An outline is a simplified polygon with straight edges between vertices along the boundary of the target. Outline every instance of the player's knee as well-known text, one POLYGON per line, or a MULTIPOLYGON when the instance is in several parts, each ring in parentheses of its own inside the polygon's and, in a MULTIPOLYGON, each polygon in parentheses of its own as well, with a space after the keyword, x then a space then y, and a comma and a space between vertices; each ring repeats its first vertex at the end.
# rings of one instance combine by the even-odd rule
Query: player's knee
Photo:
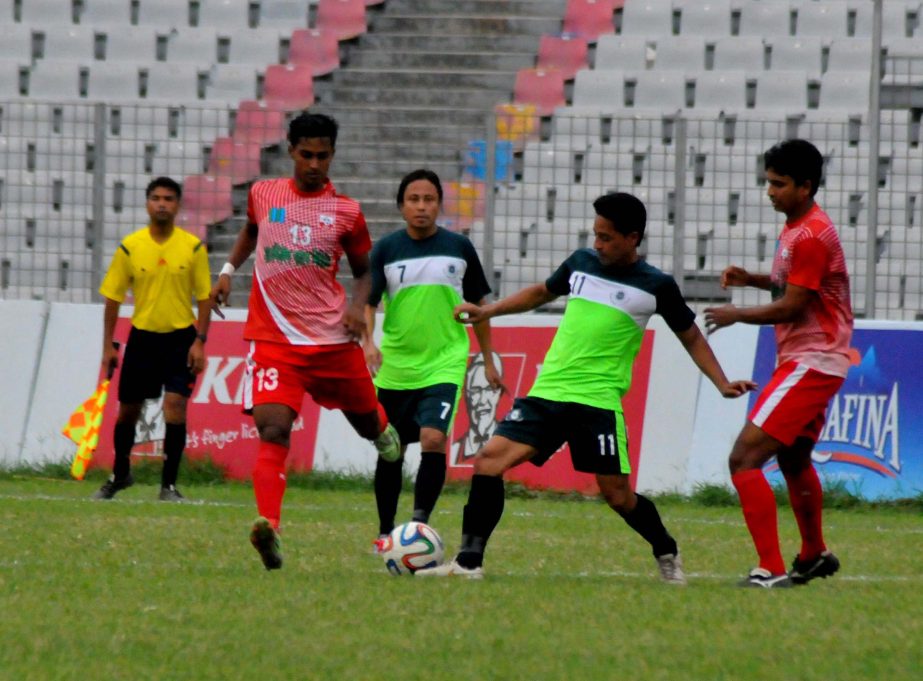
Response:
POLYGON ((268 424, 263 424, 258 427, 259 435, 261 441, 284 446, 289 446, 290 429, 278 424, 270 423, 268 424))
POLYGON ((425 452, 444 452, 447 444, 447 439, 444 433, 436 431, 432 433, 425 433, 421 432, 420 438, 421 450, 425 452))
POLYGON ((503 457, 491 453, 489 449, 483 448, 475 458, 473 467, 474 473, 478 475, 497 476, 501 475, 510 467, 503 457))

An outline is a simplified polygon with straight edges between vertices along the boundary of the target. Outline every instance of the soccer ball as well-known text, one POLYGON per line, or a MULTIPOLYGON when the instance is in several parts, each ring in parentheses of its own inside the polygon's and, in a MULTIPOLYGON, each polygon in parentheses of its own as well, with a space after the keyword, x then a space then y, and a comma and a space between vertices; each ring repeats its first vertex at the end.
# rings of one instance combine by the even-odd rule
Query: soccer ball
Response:
POLYGON ((444 557, 444 544, 435 529, 421 522, 409 522, 396 527, 384 541, 380 553, 389 572, 396 576, 416 573, 419 569, 435 567, 443 563, 444 557))

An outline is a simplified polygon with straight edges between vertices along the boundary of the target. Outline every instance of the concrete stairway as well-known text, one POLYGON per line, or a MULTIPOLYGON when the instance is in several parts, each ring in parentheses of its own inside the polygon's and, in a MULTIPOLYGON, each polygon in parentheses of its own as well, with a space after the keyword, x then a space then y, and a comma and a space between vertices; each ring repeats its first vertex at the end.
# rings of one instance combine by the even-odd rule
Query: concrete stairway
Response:
MULTIPOLYGON (((460 178, 468 141, 486 138, 490 112, 497 103, 510 102, 516 71, 534 65, 541 34, 560 32, 566 0, 388 0, 382 5, 369 7, 369 33, 340 47, 344 65, 330 76, 314 80, 317 103, 311 110, 332 114, 342 126, 331 176, 340 191, 361 201, 374 239, 403 225, 395 205, 395 193, 401 175, 422 165, 434 169, 445 182, 460 178)), ((246 192, 241 189, 234 196, 242 215, 210 232, 213 267, 221 267, 243 221, 246 192)), ((263 168, 267 176, 291 174, 291 162, 284 148, 264 152, 263 168)), ((251 277, 243 272, 235 278, 233 304, 245 306, 251 277)))

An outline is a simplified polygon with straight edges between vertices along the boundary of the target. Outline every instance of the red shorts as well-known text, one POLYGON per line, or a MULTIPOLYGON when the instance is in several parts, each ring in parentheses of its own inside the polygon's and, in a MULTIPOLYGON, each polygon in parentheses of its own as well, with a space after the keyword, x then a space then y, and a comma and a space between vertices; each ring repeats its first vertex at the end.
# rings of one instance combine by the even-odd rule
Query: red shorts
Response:
POLYGON ((787 446, 792 445, 797 438, 804 437, 816 442, 824 426, 827 405, 844 382, 844 378, 820 372, 791 360, 777 367, 767 385, 762 391, 749 415, 749 420, 769 435, 787 446))
POLYGON ((283 404, 300 413, 305 392, 309 394, 316 403, 322 407, 363 414, 376 411, 378 407, 376 392, 360 345, 349 343, 320 346, 298 346, 262 341, 252 341, 244 378, 243 401, 244 410, 250 412, 255 404, 283 404))

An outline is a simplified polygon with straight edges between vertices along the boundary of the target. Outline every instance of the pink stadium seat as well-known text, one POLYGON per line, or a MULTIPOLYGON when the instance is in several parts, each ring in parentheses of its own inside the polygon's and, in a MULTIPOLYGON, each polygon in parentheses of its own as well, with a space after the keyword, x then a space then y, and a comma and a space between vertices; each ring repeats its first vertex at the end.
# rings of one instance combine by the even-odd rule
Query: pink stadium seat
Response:
POLYGON ((194 175, 184 178, 182 208, 177 219, 179 225, 203 239, 205 238, 207 225, 219 222, 231 216, 233 212, 232 199, 232 183, 229 177, 215 177, 208 175, 194 175))
POLYGON ((357 37, 367 32, 366 7, 365 0, 318 0, 315 27, 332 33, 337 36, 338 40, 345 40, 357 37))
POLYGON ((265 74, 264 87, 264 98, 269 108, 287 111, 307 108, 314 103, 313 82, 313 72, 311 67, 306 65, 282 65, 276 64, 268 67, 265 74))
POLYGON ((229 178, 233 185, 243 184, 257 177, 260 173, 260 145, 253 142, 238 142, 229 137, 220 137, 215 139, 210 155, 208 163, 207 173, 212 176, 229 178))
POLYGON ((254 143, 264 146, 274 145, 285 139, 286 135, 284 111, 273 109, 254 100, 245 100, 239 103, 233 137, 234 142, 254 143))
POLYGON ((288 62, 295 65, 307 65, 311 67, 314 75, 325 75, 335 70, 340 66, 339 43, 336 34, 318 29, 298 29, 292 33, 289 50, 288 62))
POLYGON ((565 80, 572 80, 580 69, 588 68, 588 47, 587 42, 583 37, 568 34, 556 35, 545 34, 541 37, 538 54, 537 67, 541 69, 557 68, 563 72, 565 80))
POLYGON ((564 91, 564 73, 558 69, 521 69, 517 74, 514 89, 514 102, 521 104, 534 104, 539 115, 544 116, 551 115, 557 107, 565 105, 566 101, 564 91))
POLYGON ((600 35, 614 33, 614 11, 624 5, 625 0, 568 0, 563 22, 563 32, 580 35, 589 42, 595 42, 600 35))

